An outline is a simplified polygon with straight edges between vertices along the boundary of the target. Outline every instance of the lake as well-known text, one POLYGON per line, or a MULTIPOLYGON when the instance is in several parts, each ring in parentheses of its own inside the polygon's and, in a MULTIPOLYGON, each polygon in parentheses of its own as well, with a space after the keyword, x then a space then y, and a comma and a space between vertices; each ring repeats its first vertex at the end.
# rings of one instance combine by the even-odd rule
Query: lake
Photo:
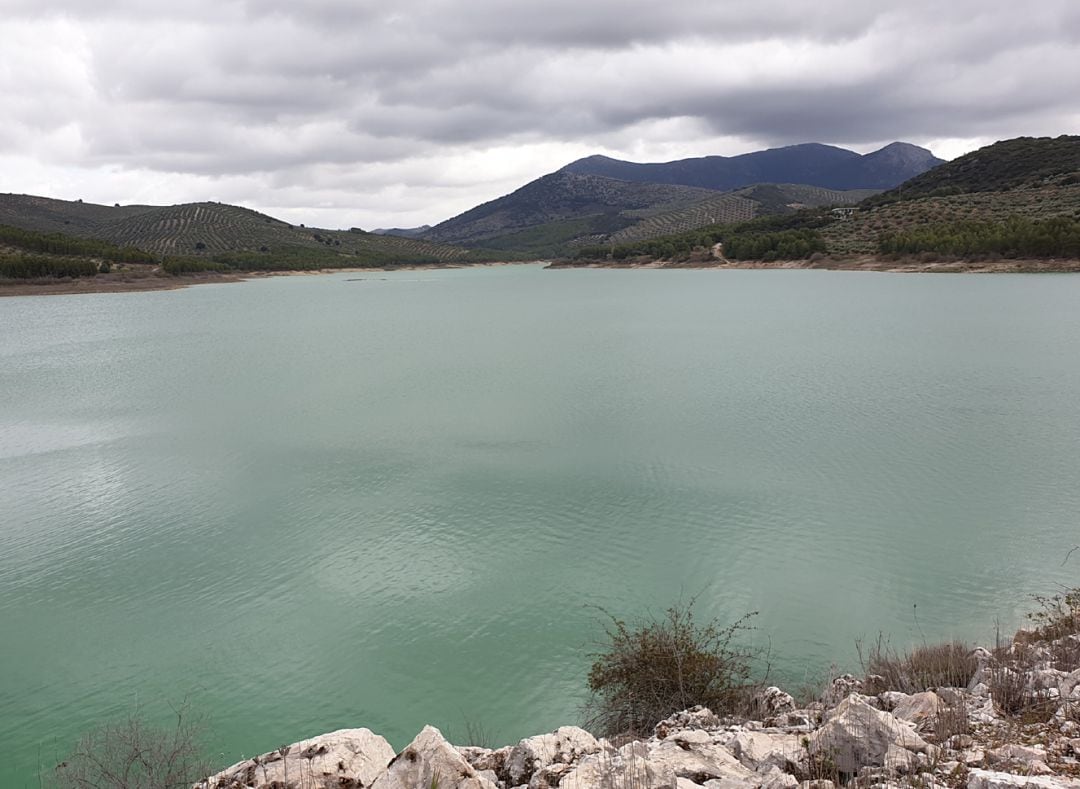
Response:
POLYGON ((283 277, 162 292, 0 299, 0 743, 0 786, 37 786, 36 771, 67 752, 80 732, 138 707, 156 721, 185 700, 206 717, 222 764, 335 728, 367 725, 402 748, 426 722, 461 740, 469 724, 483 726, 497 745, 578 720, 592 646, 603 631, 599 606, 629 619, 696 595, 699 616, 730 620, 756 609, 755 643, 770 650, 773 675, 792 688, 819 678, 831 665, 858 668, 856 644, 886 632, 897 647, 953 636, 992 643, 995 628, 1021 625, 1032 595, 1077 582, 1080 553, 1062 563, 1080 536, 1080 275, 906 275, 804 271, 544 270, 537 265, 283 277))

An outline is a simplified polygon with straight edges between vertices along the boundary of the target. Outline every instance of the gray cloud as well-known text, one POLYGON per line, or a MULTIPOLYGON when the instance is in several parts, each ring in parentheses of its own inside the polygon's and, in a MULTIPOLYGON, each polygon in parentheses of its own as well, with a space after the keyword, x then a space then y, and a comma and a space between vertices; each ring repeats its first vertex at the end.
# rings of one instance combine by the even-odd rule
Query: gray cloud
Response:
POLYGON ((90 200, 98 190, 108 199, 235 199, 295 221, 381 225, 438 221, 589 152, 641 158, 740 152, 758 147, 814 140, 866 148, 895 139, 944 142, 955 152, 985 141, 1023 134, 1080 132, 1080 5, 1071 0, 1042 0, 1035 9, 999 0, 910 0, 903 4, 870 0, 819 0, 812 4, 759 0, 752 4, 689 0, 661 5, 651 0, 400 0, 393 5, 352 0, 189 0, 181 4, 145 0, 0 0, 8 34, 0 74, 6 117, 2 132, 7 190, 77 185, 90 200))

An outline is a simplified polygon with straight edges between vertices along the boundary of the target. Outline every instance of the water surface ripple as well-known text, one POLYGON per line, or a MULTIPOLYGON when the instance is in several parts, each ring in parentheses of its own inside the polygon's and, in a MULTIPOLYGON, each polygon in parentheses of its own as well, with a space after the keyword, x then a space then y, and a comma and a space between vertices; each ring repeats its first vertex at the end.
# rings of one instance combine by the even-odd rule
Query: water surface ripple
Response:
POLYGON ((158 719, 185 696, 207 717, 223 763, 340 726, 370 726, 400 747, 427 721, 458 735, 477 720, 501 743, 576 720, 599 606, 629 616, 698 593, 703 614, 731 618, 758 609, 757 643, 770 645, 776 674, 795 685, 835 663, 854 666, 856 641, 889 632, 897 645, 953 636, 989 641, 996 620, 1018 625, 1029 594, 1076 582, 1076 564, 1061 566, 1080 520, 1080 276, 928 276, 784 271, 550 271, 516 265, 489 269, 279 278, 170 292, 0 299, 0 702, 0 786, 38 786, 34 771, 67 750, 79 731, 139 704, 158 719))

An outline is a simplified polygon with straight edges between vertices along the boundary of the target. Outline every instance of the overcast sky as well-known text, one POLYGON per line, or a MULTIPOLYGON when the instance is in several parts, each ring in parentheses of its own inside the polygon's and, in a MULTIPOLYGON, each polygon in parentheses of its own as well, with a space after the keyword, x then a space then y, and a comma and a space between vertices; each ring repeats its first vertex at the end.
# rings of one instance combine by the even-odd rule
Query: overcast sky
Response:
POLYGON ((210 200, 242 204, 296 223, 329 227, 411 226, 440 221, 585 155, 601 153, 642 162, 709 154, 728 155, 805 141, 838 144, 865 152, 897 139, 923 144, 946 159, 1001 138, 1080 132, 1080 0, 1010 0, 753 0, 392 0, 0 0, 0 190, 106 203, 169 203, 210 200))

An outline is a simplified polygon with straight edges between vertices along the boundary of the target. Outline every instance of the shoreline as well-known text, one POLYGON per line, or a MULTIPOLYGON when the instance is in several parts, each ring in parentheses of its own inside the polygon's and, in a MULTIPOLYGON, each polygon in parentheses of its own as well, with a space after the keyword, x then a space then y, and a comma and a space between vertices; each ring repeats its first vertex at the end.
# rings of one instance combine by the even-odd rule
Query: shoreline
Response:
POLYGON ((397 271, 440 270, 539 263, 545 261, 497 261, 495 262, 453 263, 433 265, 414 264, 390 267, 359 267, 272 271, 236 272, 206 272, 172 275, 157 273, 144 273, 134 276, 119 274, 102 274, 92 277, 51 280, 23 281, 12 280, 0 282, 0 297, 95 294, 108 293, 134 293, 177 290, 201 284, 221 284, 284 276, 309 276, 338 273, 385 273, 397 271))
POLYGON ((338 273, 385 273, 397 271, 441 270, 499 266, 544 264, 543 268, 552 270, 583 269, 722 270, 794 270, 849 271, 888 273, 955 273, 967 274, 1038 273, 1080 273, 1080 259, 1000 259, 977 261, 955 260, 924 261, 914 258, 887 259, 869 255, 850 258, 830 258, 818 260, 736 261, 725 260, 703 261, 626 260, 622 261, 507 261, 404 265, 391 267, 357 267, 296 270, 216 273, 212 272, 175 275, 164 275, 157 272, 132 276, 127 272, 90 277, 44 281, 0 281, 0 297, 95 294, 104 293, 133 293, 176 290, 202 284, 221 284, 284 276, 311 276, 338 273))
POLYGON ((708 261, 667 261, 661 260, 587 261, 579 262, 571 261, 553 262, 546 268, 557 269, 590 268, 597 269, 780 270, 860 271, 886 273, 953 273, 976 274, 1017 273, 1080 273, 1080 259, 997 259, 977 261, 970 260, 951 260, 925 261, 914 258, 888 259, 871 255, 849 258, 827 258, 818 260, 734 261, 723 259, 708 261))

